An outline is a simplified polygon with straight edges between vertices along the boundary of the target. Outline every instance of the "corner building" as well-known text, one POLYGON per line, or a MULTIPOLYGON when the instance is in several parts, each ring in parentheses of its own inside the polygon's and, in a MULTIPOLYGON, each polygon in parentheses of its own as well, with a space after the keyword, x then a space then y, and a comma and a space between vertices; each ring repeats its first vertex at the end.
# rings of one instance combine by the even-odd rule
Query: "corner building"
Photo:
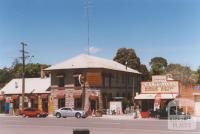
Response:
POLYGON ((77 109, 81 109, 83 105, 84 111, 89 111, 100 110, 109 108, 109 101, 116 97, 121 98, 127 98, 128 100, 132 100, 137 92, 140 90, 140 72, 134 70, 114 61, 101 58, 93 56, 87 55, 82 54, 60 63, 54 65, 44 70, 50 72, 51 76, 51 96, 53 100, 53 105, 54 103, 53 109, 55 110, 62 107, 71 107, 77 109), (80 85, 80 76, 84 77, 84 85, 80 85), (83 91, 86 93, 83 96, 83 91), (84 104, 82 103, 84 99, 84 104))

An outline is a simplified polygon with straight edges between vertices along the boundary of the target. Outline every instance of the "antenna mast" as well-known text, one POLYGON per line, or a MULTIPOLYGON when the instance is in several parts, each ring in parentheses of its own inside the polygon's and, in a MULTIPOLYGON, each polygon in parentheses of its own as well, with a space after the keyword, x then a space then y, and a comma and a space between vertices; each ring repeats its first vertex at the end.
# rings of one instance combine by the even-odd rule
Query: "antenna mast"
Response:
POLYGON ((86 7, 87 21, 87 32, 88 36, 87 43, 88 47, 87 45, 88 49, 87 47, 88 54, 89 56, 90 52, 89 48, 90 46, 90 20, 89 7, 89 3, 90 5, 89 0, 86 0, 86 7))

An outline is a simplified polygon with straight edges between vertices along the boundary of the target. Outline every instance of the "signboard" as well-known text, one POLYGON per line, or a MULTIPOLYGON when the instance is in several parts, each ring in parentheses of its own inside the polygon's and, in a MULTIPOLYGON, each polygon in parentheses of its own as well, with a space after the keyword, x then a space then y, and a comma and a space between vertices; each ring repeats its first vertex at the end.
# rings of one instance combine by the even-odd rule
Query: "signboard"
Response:
POLYGON ((120 101, 111 101, 110 104, 110 111, 116 113, 118 115, 122 113, 122 102, 120 101))
POLYGON ((177 81, 167 81, 166 78, 167 80, 166 76, 152 76, 152 82, 142 82, 141 85, 141 92, 144 93, 151 93, 155 94, 162 93, 179 93, 179 82, 177 81))
POLYGON ((154 81, 159 82, 166 82, 167 80, 167 79, 166 75, 154 75, 156 76, 152 76, 152 81, 153 81, 156 82, 154 81))
POLYGON ((142 93, 156 93, 154 94, 161 93, 178 93, 179 91, 179 85, 178 81, 168 81, 166 82, 156 82, 158 83, 150 82, 142 82, 141 85, 141 89, 142 93))
POLYGON ((102 86, 102 76, 100 72, 91 72, 87 73, 86 77, 86 81, 89 86, 102 86))
POLYGON ((156 111, 156 109, 160 109, 161 95, 162 94, 156 94, 154 102, 154 111, 156 111))

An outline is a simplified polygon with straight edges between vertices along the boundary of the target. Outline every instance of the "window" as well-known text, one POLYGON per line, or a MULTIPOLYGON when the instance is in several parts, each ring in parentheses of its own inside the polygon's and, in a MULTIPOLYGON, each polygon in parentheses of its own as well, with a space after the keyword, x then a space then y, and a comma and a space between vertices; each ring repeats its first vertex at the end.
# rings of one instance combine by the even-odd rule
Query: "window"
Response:
POLYGON ((64 77, 59 77, 58 80, 58 86, 60 87, 64 87, 64 77))
POLYGON ((81 109, 82 107, 82 103, 81 98, 77 98, 79 99, 75 99, 74 102, 74 108, 77 109, 81 109))
POLYGON ((13 102, 13 108, 15 109, 19 109, 19 99, 14 99, 13 102))
POLYGON ((74 79, 74 86, 76 87, 80 87, 81 85, 79 81, 79 77, 77 76, 75 76, 74 79))
POLYGON ((111 83, 112 79, 112 75, 110 74, 104 74, 103 78, 104 76, 103 80, 105 81, 103 83, 105 88, 110 88, 112 84, 111 83))
POLYGON ((63 108, 60 110, 68 110, 68 111, 72 109, 70 108, 63 108))
POLYGON ((65 107, 65 98, 61 98, 59 99, 58 100, 58 108, 65 107))

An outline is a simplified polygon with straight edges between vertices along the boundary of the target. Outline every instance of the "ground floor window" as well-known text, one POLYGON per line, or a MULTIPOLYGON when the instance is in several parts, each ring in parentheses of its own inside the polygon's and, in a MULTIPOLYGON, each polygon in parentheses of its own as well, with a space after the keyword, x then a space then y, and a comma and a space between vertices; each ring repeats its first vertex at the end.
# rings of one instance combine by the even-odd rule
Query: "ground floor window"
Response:
POLYGON ((42 108, 44 112, 48 112, 48 99, 42 99, 42 108))
POLYGON ((91 111, 96 111, 96 100, 90 100, 91 111))
POLYGON ((0 100, 0 113, 4 113, 5 111, 5 101, 4 100, 0 100))
POLYGON ((82 103, 81 98, 77 98, 79 99, 74 99, 74 108, 77 109, 81 109, 82 107, 82 103))
POLYGON ((151 110, 155 109, 154 108, 154 100, 142 100, 142 103, 141 110, 144 112, 151 110))
POLYGON ((31 108, 36 108, 37 110, 38 106, 38 99, 36 98, 32 99, 31 100, 31 108))
POLYGON ((19 99, 14 99, 13 102, 13 109, 19 109, 19 99))
POLYGON ((58 108, 66 107, 65 106, 65 98, 59 98, 58 101, 58 108))

